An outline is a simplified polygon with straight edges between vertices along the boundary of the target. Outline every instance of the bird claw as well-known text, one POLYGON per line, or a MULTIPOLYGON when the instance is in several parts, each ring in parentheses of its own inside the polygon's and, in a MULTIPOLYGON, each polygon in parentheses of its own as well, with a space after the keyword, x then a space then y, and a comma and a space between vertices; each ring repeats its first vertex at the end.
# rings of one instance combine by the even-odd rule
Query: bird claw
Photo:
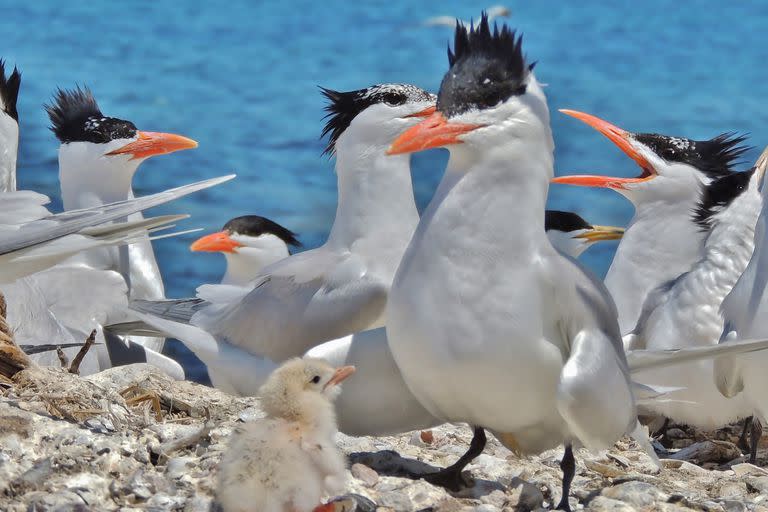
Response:
POLYGON ((418 475, 418 477, 433 485, 441 487, 453 492, 458 492, 465 488, 474 487, 474 480, 469 473, 465 477, 464 472, 449 469, 445 469, 437 472, 418 475))
POLYGON ((555 509, 560 510, 566 512, 571 512, 571 508, 566 495, 561 500, 560 502, 555 509))

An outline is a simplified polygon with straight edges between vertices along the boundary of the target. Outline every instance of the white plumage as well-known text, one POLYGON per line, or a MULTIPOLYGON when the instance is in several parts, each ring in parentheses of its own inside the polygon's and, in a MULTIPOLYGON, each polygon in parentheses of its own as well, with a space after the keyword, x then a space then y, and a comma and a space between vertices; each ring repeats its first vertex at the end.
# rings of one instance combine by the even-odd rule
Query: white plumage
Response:
POLYGON ((338 384, 354 372, 353 366, 335 369, 322 360, 308 358, 298 359, 288 361, 272 373, 260 391, 261 406, 267 416, 246 425, 236 432, 220 464, 217 497, 225 512, 243 512, 255 510, 262 512, 310 512, 319 505, 323 496, 338 494, 344 490, 346 465, 343 455, 335 445, 336 423, 332 401, 338 393, 338 384))

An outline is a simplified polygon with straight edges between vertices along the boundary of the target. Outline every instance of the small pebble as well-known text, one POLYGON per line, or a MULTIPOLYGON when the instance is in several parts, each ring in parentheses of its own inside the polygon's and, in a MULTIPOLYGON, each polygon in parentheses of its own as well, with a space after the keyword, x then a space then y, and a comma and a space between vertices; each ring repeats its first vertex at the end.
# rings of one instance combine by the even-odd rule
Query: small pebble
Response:
POLYGON ((371 487, 375 486, 379 480, 379 476, 377 472, 369 467, 359 463, 355 463, 357 464, 353 464, 350 470, 353 477, 363 482, 366 486, 371 487))

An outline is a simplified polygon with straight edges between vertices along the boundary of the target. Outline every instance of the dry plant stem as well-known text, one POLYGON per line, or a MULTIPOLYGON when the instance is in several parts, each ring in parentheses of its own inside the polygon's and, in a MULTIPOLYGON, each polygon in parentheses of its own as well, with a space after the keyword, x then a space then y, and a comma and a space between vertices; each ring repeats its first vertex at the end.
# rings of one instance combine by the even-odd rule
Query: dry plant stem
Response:
POLYGON ((92 345, 95 343, 96 329, 91 331, 91 332, 80 350, 73 359, 72 363, 69 368, 69 372, 75 374, 79 374, 79 367, 83 359, 92 345))
POLYGON ((13 338, 12 331, 5 317, 7 310, 4 294, 0 293, 0 375, 9 378, 13 377, 17 372, 31 365, 31 361, 28 357, 16 344, 13 338))
POLYGON ((56 346, 56 352, 62 368, 68 368, 69 364, 68 358, 60 346, 56 346))
POLYGON ((215 425, 210 418, 210 411, 206 408, 205 410, 206 420, 203 426, 197 431, 189 435, 163 444, 159 449, 162 461, 166 462, 169 455, 176 451, 196 444, 202 439, 209 435, 211 430, 215 425))

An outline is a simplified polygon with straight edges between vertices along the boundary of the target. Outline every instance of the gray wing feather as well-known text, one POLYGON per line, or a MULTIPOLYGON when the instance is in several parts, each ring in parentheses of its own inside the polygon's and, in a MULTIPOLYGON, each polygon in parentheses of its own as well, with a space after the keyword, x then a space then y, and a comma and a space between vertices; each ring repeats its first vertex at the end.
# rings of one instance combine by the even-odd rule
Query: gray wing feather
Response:
POLYGON ((155 316, 175 322, 189 324, 192 317, 195 313, 209 304, 208 302, 198 298, 187 298, 183 299, 171 299, 158 301, 144 300, 132 300, 129 305, 129 309, 139 312, 155 316))
POLYGON ((15 233, 4 233, 0 243, 0 255, 8 253, 29 246, 38 244, 80 231, 85 228, 117 220, 136 212, 162 204, 200 190, 211 187, 232 179, 236 175, 228 175, 179 187, 141 198, 137 198, 88 209, 74 210, 50 216, 44 219, 26 224, 15 233))

